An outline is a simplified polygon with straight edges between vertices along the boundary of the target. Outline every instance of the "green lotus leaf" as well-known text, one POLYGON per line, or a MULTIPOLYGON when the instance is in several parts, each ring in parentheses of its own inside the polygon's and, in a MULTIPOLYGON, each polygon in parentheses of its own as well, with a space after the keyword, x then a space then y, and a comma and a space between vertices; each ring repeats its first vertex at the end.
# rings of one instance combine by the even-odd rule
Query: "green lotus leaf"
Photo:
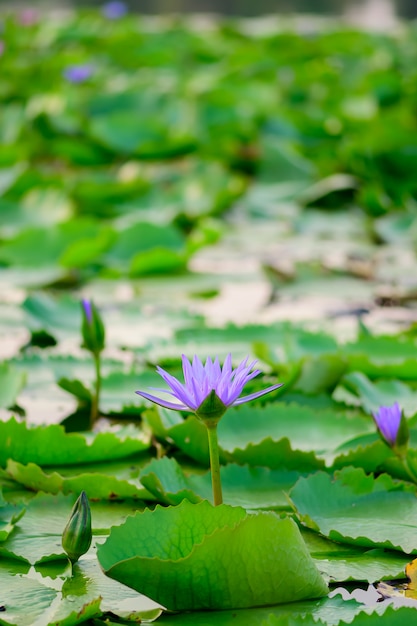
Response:
POLYGON ((415 340, 406 337, 390 336, 375 336, 369 335, 358 338, 356 341, 348 343, 344 347, 344 352, 348 355, 349 369, 353 372, 360 372, 372 379, 381 377, 386 378, 396 377, 405 380, 415 380, 417 375, 417 363, 415 358, 416 350, 415 340))
POLYGON ((353 599, 345 600, 338 594, 331 597, 327 597, 317 600, 308 600, 287 604, 249 609, 209 612, 205 611, 175 614, 164 614, 158 622, 163 626, 219 626, 243 626, 266 625, 270 619, 280 626, 317 626, 324 624, 328 626, 337 626, 342 618, 350 623, 357 615, 366 609, 366 605, 360 603, 353 599))
POLYGON ((162 612, 150 600, 104 575, 99 566, 92 547, 87 555, 71 568, 67 560, 50 562, 36 566, 36 570, 28 571, 28 566, 20 561, 1 559, 0 566, 0 585, 2 592, 1 604, 5 608, 0 613, 0 625, 15 626, 75 626, 82 623, 90 623, 89 618, 102 618, 106 624, 113 622, 107 620, 113 618, 116 623, 129 623, 138 624, 143 620, 150 621, 156 618, 162 612))
MULTIPOLYGON (((60 494, 56 495, 46 494, 39 492, 27 503, 25 516, 21 516, 21 508, 4 506, 4 511, 7 516, 15 515, 13 522, 15 526, 14 530, 0 544, 0 559, 9 558, 33 564, 68 560, 61 544, 62 534, 67 522, 76 498, 75 494, 67 495, 60 494)), ((128 515, 132 515, 140 505, 136 502, 127 500, 123 502, 91 502, 93 534, 96 537, 108 534, 110 526, 122 523, 128 515)))
POLYGON ((335 478, 321 471, 306 478, 301 478, 290 492, 290 496, 296 508, 298 517, 302 523, 335 541, 369 547, 378 547, 399 550, 408 554, 417 553, 416 525, 417 503, 414 487, 405 483, 395 482, 388 474, 382 474, 376 480, 372 475, 368 477, 362 469, 348 467, 336 473, 335 478))
POLYGON ((362 406, 366 412, 371 413, 376 410, 381 406, 393 405, 395 401, 399 403, 406 417, 411 417, 416 413, 417 393, 408 385, 398 380, 393 379, 389 380, 382 380, 375 383, 371 381, 361 372, 351 372, 342 379, 341 383, 345 388, 345 390, 337 388, 335 392, 335 397, 344 401, 348 404, 362 406))
MULTIPOLYGON (((407 623, 411 624, 415 619, 415 607, 406 606, 398 608, 388 605, 386 607, 382 606, 378 611, 374 611, 370 613, 363 611, 355 616, 352 623, 350 617, 337 622, 339 626, 373 626, 378 626, 385 621, 388 626, 402 626, 407 623)), ((308 615, 301 619, 292 620, 289 616, 288 621, 282 621, 279 616, 271 615, 266 621, 262 622, 261 626, 324 626, 329 623, 326 621, 316 621, 308 615)))
POLYGON ((53 589, 35 580, 27 578, 23 578, 19 575, 10 575, 8 571, 0 570, 0 581, 2 592, 4 599, 2 599, 3 612, 0 613, 0 626, 31 626, 46 613, 45 612, 57 597, 57 592, 53 589))
POLYGON ((44 472, 41 467, 33 463, 21 464, 10 459, 7 464, 6 470, 9 476, 29 489, 54 494, 61 492, 65 494, 72 493, 78 494, 84 490, 89 498, 111 500, 127 498, 153 500, 152 494, 141 486, 137 478, 140 465, 149 461, 149 455, 145 454, 144 458, 135 459, 135 463, 131 459, 110 463, 90 464, 83 466, 79 465, 54 468, 44 472))
POLYGON ((58 425, 31 427, 24 423, 12 418, 5 422, 0 422, 0 441, 4 442, 0 449, 0 466, 5 466, 9 458, 24 464, 31 462, 44 466, 55 465, 72 465, 84 462, 95 462, 103 460, 114 460, 130 456, 135 453, 144 451, 150 447, 149 438, 140 431, 134 427, 126 427, 119 430, 118 434, 107 432, 95 434, 65 433, 64 428, 58 425))
POLYGON ((25 512, 26 511, 22 507, 16 506, 9 504, 4 500, 3 495, 0 489, 0 542, 4 542, 12 532, 16 524, 25 512))
MULTIPOLYGON (((288 470, 306 471, 323 468, 326 460, 333 460, 334 449, 357 436, 375 431, 372 420, 328 410, 317 411, 313 408, 293 403, 276 402, 263 406, 253 404, 229 409, 218 426, 220 452, 222 461, 230 460, 243 464, 268 467, 272 469, 284 468, 288 470)), ((168 437, 186 454, 200 463, 208 464, 208 446, 205 428, 192 414, 185 420, 167 423, 160 417, 159 424, 155 416, 150 418, 151 427, 158 430, 158 436, 168 437)))
MULTIPOLYGON (((280 469, 295 470, 303 472, 324 468, 326 463, 318 455, 328 456, 328 450, 352 437, 356 434, 366 432, 373 428, 372 424, 361 418, 350 419, 330 411, 317 412, 307 407, 277 403, 265 407, 255 406, 247 406, 230 409, 220 423, 218 427, 221 462, 229 460, 242 464, 280 469)), ((167 428, 162 428, 160 432, 173 441, 182 451, 195 460, 208 466, 208 446, 205 428, 192 414, 187 419, 167 428)))
POLYGON ((17 398, 25 383, 26 379, 25 373, 20 371, 9 364, 5 362, 0 364, 0 408, 8 408, 15 404, 17 398))
POLYGON ((334 457, 332 465, 333 469, 339 469, 343 467, 350 466, 360 467, 368 473, 373 472, 385 465, 387 460, 393 457, 393 452, 381 439, 376 432, 370 434, 357 437, 347 442, 338 448, 333 453, 334 457))
POLYGON ((96 260, 109 245, 113 237, 113 230, 91 218, 79 217, 60 224, 51 224, 47 227, 36 226, 30 227, 20 232, 12 239, 3 244, 0 258, 2 262, 20 267, 35 267, 57 265, 63 265, 69 268, 68 261, 75 262, 75 267, 81 267, 96 260))
MULTIPOLYGON (((288 508, 288 500, 285 493, 293 486, 300 476, 299 471, 273 470, 263 467, 240 466, 231 463, 220 467, 224 502, 236 506, 241 506, 247 509, 288 508)), ((141 471, 140 476, 141 483, 149 490, 160 503, 174 505, 186 498, 192 502, 197 502, 203 499, 212 500, 212 488, 210 471, 204 474, 186 473, 177 461, 173 458, 164 457, 160 459, 154 459, 141 471)))
POLYGON ((153 511, 147 510, 127 520, 122 526, 113 529, 105 543, 98 548, 98 558, 106 574, 146 595, 171 610, 225 609, 274 604, 325 596, 327 587, 311 559, 297 526, 291 519, 280 519, 274 512, 247 514, 243 508, 224 505, 213 507, 207 500, 195 505, 185 500, 179 506, 166 508, 157 506, 153 511))
POLYGON ((366 581, 372 583, 384 580, 404 579, 406 566, 410 561, 410 557, 397 551, 375 548, 369 549, 332 541, 315 532, 302 527, 302 536, 319 570, 329 583, 349 581, 366 581))

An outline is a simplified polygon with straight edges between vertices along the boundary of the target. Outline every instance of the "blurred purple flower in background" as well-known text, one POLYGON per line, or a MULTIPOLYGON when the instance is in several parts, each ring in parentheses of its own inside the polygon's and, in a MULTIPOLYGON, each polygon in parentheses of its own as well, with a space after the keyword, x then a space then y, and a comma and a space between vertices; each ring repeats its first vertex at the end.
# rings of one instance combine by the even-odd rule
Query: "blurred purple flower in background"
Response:
POLYGON ((24 26, 30 26, 38 22, 38 12, 33 8, 28 7, 26 8, 21 10, 18 17, 19 18, 19 22, 24 26))
POLYGON ((0 41, 0 56, 2 55, 5 49, 5 44, 1 39, 0 41))
POLYGON ((89 79, 92 75, 94 71, 93 66, 86 64, 84 65, 75 65, 69 66, 63 70, 63 75, 69 82, 74 83, 80 83, 84 82, 89 79))
POLYGON ((128 9, 126 5, 123 1, 119 0, 113 0, 103 5, 102 10, 103 14, 106 18, 114 20, 114 19, 118 19, 126 15, 128 9))
POLYGON ((402 412, 398 403, 396 403, 392 406, 381 406, 377 412, 372 414, 379 432, 383 438, 390 447, 394 447, 397 443, 397 439, 402 417, 402 412))

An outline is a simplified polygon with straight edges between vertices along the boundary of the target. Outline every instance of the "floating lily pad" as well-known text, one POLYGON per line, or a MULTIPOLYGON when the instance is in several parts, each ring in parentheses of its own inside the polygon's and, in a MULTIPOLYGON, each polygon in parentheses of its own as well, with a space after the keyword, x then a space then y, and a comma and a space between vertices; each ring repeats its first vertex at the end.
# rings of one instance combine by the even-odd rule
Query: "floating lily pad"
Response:
POLYGON ((0 566, 0 578, 2 590, 6 594, 4 600, 2 598, 2 606, 4 606, 4 613, 1 614, 0 621, 1 626, 32 626, 38 617, 39 619, 51 605, 57 596, 57 592, 53 589, 35 580, 27 578, 23 578, 18 575, 11 576, 8 571, 4 572, 0 566))
POLYGON ((154 500, 153 496, 148 490, 143 488, 138 479, 139 466, 149 460, 149 455, 144 455, 138 463, 137 459, 125 462, 112 463, 100 464, 91 464, 87 466, 72 466, 64 468, 55 468, 44 471, 38 465, 31 463, 24 465, 12 460, 8 461, 6 469, 10 477, 27 488, 53 494, 61 492, 65 494, 73 493, 78 494, 84 491, 89 498, 119 500, 128 498, 137 499, 154 500))
MULTIPOLYGON (((377 611, 370 613, 363 611, 356 615, 353 622, 355 626, 378 626, 383 620, 391 626, 400 626, 406 622, 415 618, 415 607, 406 607, 396 608, 388 605, 377 611)), ((298 622, 289 621, 288 626, 312 626, 317 622, 318 626, 330 623, 326 621, 313 622, 308 617, 298 622)), ((287 626, 284 622, 283 624, 278 617, 272 615, 261 625, 264 626, 287 626)), ((352 622, 349 616, 341 621, 338 622, 339 626, 349 626, 352 622)))
POLYGON ((229 626, 231 622, 237 626, 247 626, 251 624, 267 624, 269 619, 274 620, 281 626, 311 626, 325 624, 329 626, 337 626, 341 619, 351 620, 360 613, 368 608, 365 605, 353 599, 344 600, 338 595, 317 600, 306 600, 293 603, 266 607, 241 610, 206 611, 177 614, 163 614, 159 621, 165 626, 212 626, 213 622, 221 626, 229 626))
MULTIPOLYGON (((262 408, 253 405, 230 409, 219 424, 219 442, 222 458, 252 465, 261 465, 274 469, 283 468, 303 471, 324 466, 324 459, 329 451, 358 434, 375 430, 371 420, 334 413, 330 411, 316 411, 308 407, 282 403, 274 403, 262 408)), ((184 421, 181 420, 165 431, 165 436, 173 440, 178 447, 197 461, 208 463, 208 447, 206 429, 195 417, 191 416, 184 421)))
MULTIPOLYGON (((261 467, 240 466, 233 464, 229 464, 220 468, 224 503, 238 506, 242 506, 247 509, 288 508, 288 501, 286 494, 299 478, 300 473, 296 471, 278 470, 271 470, 261 467)), ((140 476, 141 482, 154 496, 160 502, 166 504, 177 504, 185 498, 195 503, 204 499, 212 501, 211 473, 187 475, 175 459, 165 457, 158 460, 154 460, 141 471, 140 476)))
MULTIPOLYGON (((276 441, 265 434, 265 438, 255 444, 248 442, 244 448, 234 448, 229 452, 223 448, 221 436, 223 432, 228 436, 233 436, 232 432, 227 428, 219 432, 220 458, 222 462, 232 461, 242 464, 248 464, 254 466, 262 466, 274 469, 284 468, 288 470, 307 471, 314 469, 324 468, 325 464, 323 460, 319 459, 314 452, 293 450, 287 436, 276 441)), ((200 421, 193 416, 189 416, 185 421, 181 420, 169 429, 159 433, 169 441, 174 442, 176 446, 188 456, 207 467, 209 466, 209 452, 206 428, 200 421)))
POLYGON ((404 579, 405 575, 405 568, 411 557, 391 550, 377 549, 367 549, 356 546, 330 541, 321 535, 303 528, 302 535, 313 558, 319 570, 329 583, 352 581, 364 581, 372 583, 382 580, 404 579))
POLYGON ((28 317, 28 325, 34 330, 42 330, 54 333, 58 333, 58 337, 62 337, 62 334, 77 331, 81 328, 81 309, 79 300, 66 295, 58 299, 54 298, 42 293, 36 293, 27 297, 22 306, 28 317))
POLYGON ((61 264, 65 267, 82 267, 97 260, 112 241, 112 231, 107 227, 87 218, 79 218, 56 225, 52 225, 47 228, 37 227, 30 227, 19 233, 12 239, 3 244, 0 256, 2 262, 20 267, 44 267, 61 264), (72 257, 74 265, 68 265, 67 261, 72 257), (74 256, 76 249, 79 253, 74 256))
POLYGON ((393 455, 392 451, 381 439, 377 433, 373 433, 355 438, 343 444, 334 451, 334 456, 332 464, 332 469, 338 469, 349 466, 360 467, 364 469, 367 473, 371 472, 375 472, 382 468, 386 467, 386 463, 393 455))
POLYGON ((349 404, 362 406, 366 412, 371 413, 378 410, 379 406, 390 406, 397 402, 399 403, 406 417, 411 417, 416 413, 417 399, 417 393, 408 385, 398 380, 394 379, 375 382, 370 381, 365 375, 360 372, 353 372, 346 375, 341 383, 347 388, 349 395, 338 394, 338 389, 336 389, 335 396, 349 404))
MULTIPOLYGON (((24 516, 17 519, 14 530, 0 545, 0 553, 2 557, 15 559, 32 564, 47 563, 64 560, 67 564, 67 557, 61 545, 62 533, 68 521, 74 502, 79 494, 63 495, 64 494, 52 495, 39 492, 26 504, 26 511, 24 516)), ((125 503, 91 502, 93 535, 97 537, 108 534, 110 526, 122 522, 140 507, 140 503, 127 500, 125 503)), ((21 511, 23 507, 20 507, 14 511, 21 511)))
POLYGON ((391 378, 395 377, 404 380, 415 380, 417 373, 417 367, 415 357, 417 347, 414 340, 403 337, 377 336, 359 337, 359 339, 344 346, 344 351, 348 356, 349 365, 351 371, 358 371, 372 379, 378 378, 391 378))
POLYGON ((158 506, 154 511, 146 511, 128 520, 124 525, 113 529, 108 539, 98 550, 98 558, 106 574, 143 593, 170 609, 183 610, 248 607, 324 596, 327 592, 327 588, 314 566, 296 526, 291 519, 280 520, 274 513, 245 514, 244 509, 221 505, 213 508, 206 500, 196 505, 184 500, 179 506, 165 509, 158 506))
POLYGON ((7 363, 0 363, 0 408, 8 408, 14 405, 20 392, 24 386, 26 379, 25 373, 18 370, 7 363))
POLYGON ((13 530, 16 524, 25 512, 24 508, 20 506, 14 506, 6 502, 3 497, 1 490, 0 491, 0 542, 4 542, 9 536, 13 530))
POLYGON ((63 427, 56 425, 33 427, 29 427, 24 423, 12 418, 5 422, 0 422, 0 439, 5 443, 0 451, 0 465, 4 466, 9 458, 24 464, 32 462, 44 466, 64 464, 73 464, 123 458, 128 457, 138 452, 142 452, 150 447, 149 438, 144 433, 133 426, 119 428, 117 433, 105 432, 96 434, 66 433, 63 427))
POLYGON ((413 522, 417 513, 417 503, 413 487, 394 482, 390 476, 384 474, 377 478, 367 476, 361 468, 347 468, 337 473, 335 478, 322 472, 300 479, 290 493, 299 518, 302 523, 335 541, 367 547, 378 547, 398 550, 409 554, 417 553, 416 526, 413 522))
MULTIPOLYGON (((364 434, 375 429, 372 422, 360 417, 352 417, 344 414, 325 410, 318 412, 307 407, 301 407, 295 404, 272 403, 262 408, 252 404, 229 410, 219 425, 219 439, 221 448, 235 455, 235 450, 243 450, 249 445, 255 446, 262 445, 263 441, 269 438, 277 442, 285 438, 289 439, 294 450, 306 452, 314 452, 319 456, 325 455, 327 451, 360 434, 364 434)), ((244 453, 240 453, 241 459, 244 453)))
POLYGON ((91 551, 88 556, 79 561, 71 570, 67 562, 55 563, 55 570, 51 563, 36 566, 38 576, 34 579, 35 573, 22 571, 22 567, 13 562, 2 560, 0 567, 0 579, 4 599, 3 603, 5 610, 0 619, 0 625, 31 626, 38 616, 42 615, 42 624, 50 626, 75 626, 92 618, 110 618, 110 611, 114 619, 122 619, 136 623, 142 620, 151 621, 160 615, 160 611, 153 602, 111 579, 105 577, 91 551))

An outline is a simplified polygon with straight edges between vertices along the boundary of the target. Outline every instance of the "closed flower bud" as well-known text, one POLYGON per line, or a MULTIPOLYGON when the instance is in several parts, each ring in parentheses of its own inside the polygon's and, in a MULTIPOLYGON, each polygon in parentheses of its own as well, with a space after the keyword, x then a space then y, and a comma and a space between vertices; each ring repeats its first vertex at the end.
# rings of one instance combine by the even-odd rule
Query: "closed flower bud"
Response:
POLYGON ((81 556, 87 552, 91 544, 92 539, 91 518, 91 513, 88 498, 83 490, 73 506, 70 518, 64 530, 62 537, 62 545, 72 563, 75 563, 81 556))
POLYGON ((83 299, 81 303, 82 313, 82 327, 83 347, 85 348, 97 356, 104 348, 105 342, 105 331, 103 322, 99 313, 93 302, 87 299, 83 299))
POLYGON ((409 431, 407 421, 402 412, 398 402, 391 406, 381 406, 378 411, 373 414, 374 419, 378 430, 381 437, 388 446, 392 448, 395 452, 401 456, 406 453, 409 439, 409 431))

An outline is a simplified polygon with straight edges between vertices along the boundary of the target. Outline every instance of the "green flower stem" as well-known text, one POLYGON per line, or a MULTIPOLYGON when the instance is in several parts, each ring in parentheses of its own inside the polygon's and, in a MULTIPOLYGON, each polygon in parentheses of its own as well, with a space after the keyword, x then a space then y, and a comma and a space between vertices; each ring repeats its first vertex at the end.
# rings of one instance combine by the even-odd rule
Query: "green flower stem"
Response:
POLYGON ((405 470, 411 481, 417 484, 417 477, 415 473, 411 468, 407 460, 406 456, 401 456, 399 457, 405 470))
POLYGON ((101 366, 100 353, 98 352, 93 354, 95 366, 95 372, 96 376, 94 393, 92 399, 90 421, 90 427, 92 428, 97 420, 99 415, 99 401, 101 385, 101 366))
POLYGON ((219 450, 217 432, 217 424, 211 425, 206 424, 208 436, 210 459, 211 474, 212 478, 213 500, 214 505, 216 506, 223 503, 220 471, 219 450))

